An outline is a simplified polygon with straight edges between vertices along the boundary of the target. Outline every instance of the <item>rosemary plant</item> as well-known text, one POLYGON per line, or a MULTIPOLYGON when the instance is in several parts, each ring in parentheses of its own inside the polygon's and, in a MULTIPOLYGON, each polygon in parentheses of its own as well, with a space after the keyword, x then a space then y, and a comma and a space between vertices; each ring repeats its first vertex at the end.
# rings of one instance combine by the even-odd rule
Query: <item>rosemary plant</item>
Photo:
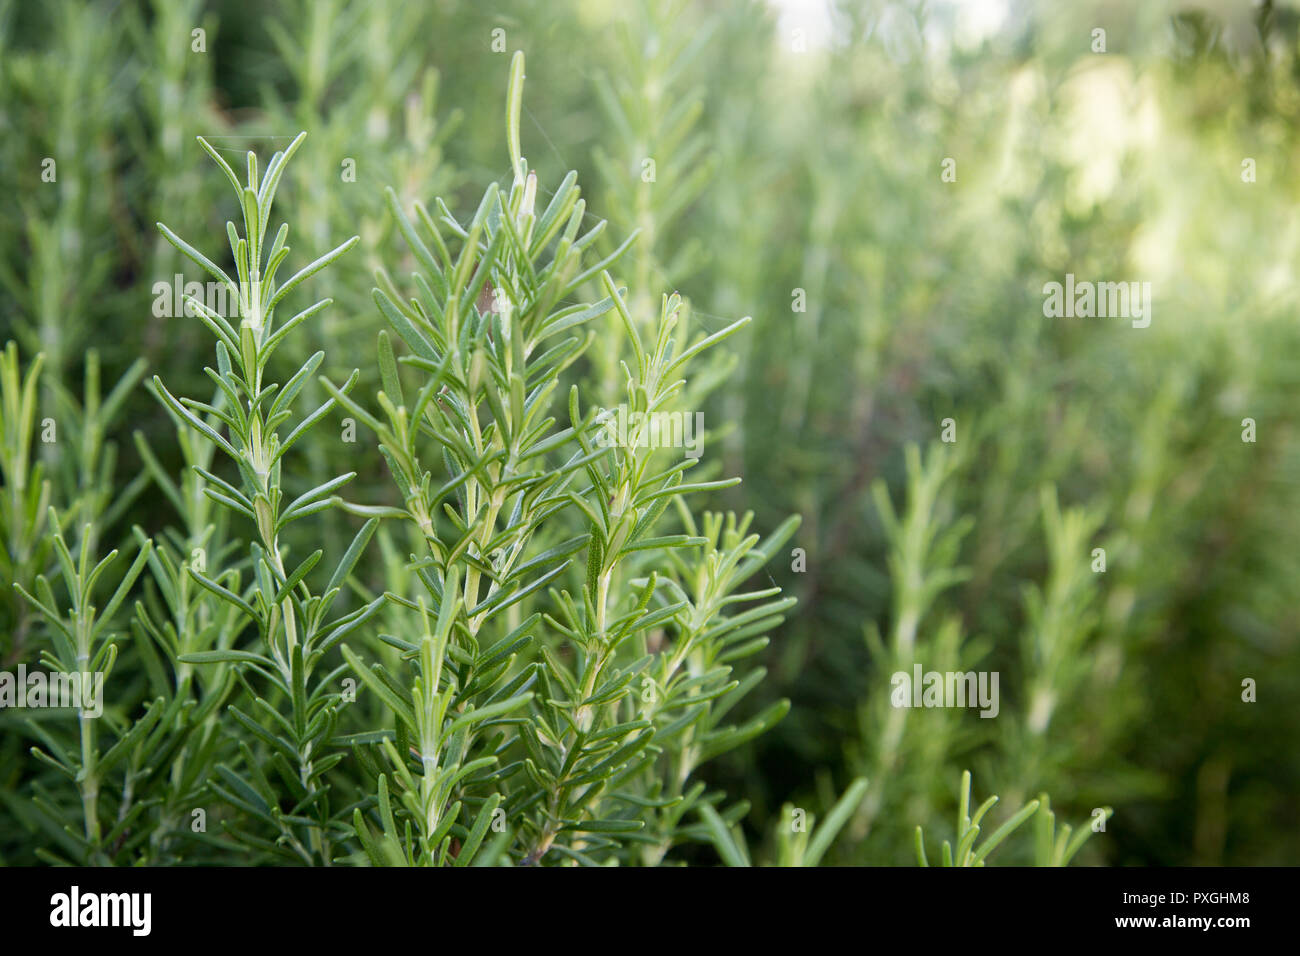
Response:
POLYGON ((256 6, 165 0, 116 5, 0 1, 0 319, 0 864, 906 864, 917 859, 914 826, 948 841, 952 863, 1287 863, 1297 843, 1273 824, 1295 803, 1284 743, 1300 733, 1300 709, 1282 707, 1297 678, 1297 287, 1290 277, 1300 235, 1272 228, 1300 184, 1281 175, 1300 143, 1300 107, 1279 78, 1297 71, 1297 24, 1269 4, 1231 22, 1132 4, 1122 63, 1079 42, 1105 18, 1086 0, 1021 32, 1010 20, 987 43, 929 43, 963 25, 909 0, 829 3, 831 41, 820 47, 811 20, 762 0, 720 5, 683 0, 466 2, 280 0, 256 6), (1043 317, 1040 288, 1066 276, 1152 282, 1151 326, 1043 317), (926 671, 1002 674, 997 720, 964 707, 896 708, 889 677, 920 664, 926 671), (103 702, 20 705, 22 674, 60 685, 100 666, 103 702), (1159 124, 1158 149, 1139 123, 1101 137, 1095 103, 1114 101, 1159 124), (983 814, 954 783, 968 766, 1003 799, 983 814), (990 853, 989 836, 1036 799, 1039 806, 990 853), (271 216, 273 198, 290 205, 295 251, 271 216), (697 423, 690 455, 658 426, 697 423), (527 101, 519 48, 546 84, 527 101), (948 416, 958 436, 932 444, 948 416))
MULTIPOLYGON (((317 351, 285 383, 268 382, 267 363, 290 332, 328 307, 330 300, 322 300, 277 323, 276 307, 302 283, 340 257, 358 240, 354 236, 278 284, 275 277, 288 255, 288 224, 281 225, 271 241, 270 214, 281 175, 306 136, 301 133, 286 150, 275 154, 261 177, 255 154, 248 153, 246 182, 241 183, 233 170, 203 138, 198 140, 226 176, 240 201, 244 234, 227 222, 227 233, 237 272, 237 280, 160 222, 159 227, 171 243, 230 291, 238 308, 239 327, 192 295, 185 300, 216 338, 216 369, 204 369, 219 391, 212 404, 173 396, 157 376, 154 385, 172 413, 223 452, 238 468, 238 485, 197 464, 192 467, 203 479, 202 493, 250 522, 254 536, 248 546, 249 585, 241 587, 238 566, 220 569, 203 560, 186 562, 185 572, 196 583, 243 614, 243 623, 256 629, 256 643, 246 648, 222 648, 177 654, 178 664, 236 664, 241 681, 260 680, 265 691, 250 690, 252 713, 231 706, 230 713, 252 738, 269 747, 269 775, 247 740, 239 742, 243 773, 223 763, 211 789, 270 829, 273 842, 242 830, 238 834, 253 845, 294 855, 308 863, 331 863, 334 842, 347 827, 334 818, 323 775, 344 756, 329 751, 341 696, 336 672, 322 672, 325 653, 376 611, 379 600, 334 618, 329 613, 374 530, 374 519, 364 524, 347 550, 333 561, 334 570, 323 590, 313 591, 306 578, 324 554, 318 549, 295 563, 281 541, 288 525, 338 504, 336 492, 355 475, 346 473, 315 486, 286 501, 282 457, 336 406, 330 398, 282 435, 282 428, 294 419, 293 401, 325 358, 317 351), (228 431, 225 437, 207 419, 216 418, 228 431)), ((355 373, 342 392, 355 385, 355 373)))
POLYGON ((141 760, 164 752, 185 734, 161 698, 148 701, 142 715, 131 717, 138 699, 130 680, 113 680, 121 646, 119 613, 151 553, 151 542, 141 538, 130 566, 122 571, 119 548, 100 556, 99 543, 110 532, 144 485, 137 480, 114 498, 111 494, 115 445, 104 437, 144 369, 137 361, 104 397, 100 391, 98 354, 87 354, 83 404, 55 386, 60 415, 37 421, 37 400, 43 355, 36 356, 24 377, 13 342, 0 359, 0 435, 3 439, 0 467, 5 486, 0 524, 7 536, 3 571, 13 590, 6 594, 6 618, 13 624, 3 659, 6 672, 12 665, 42 667, 47 711, 3 713, 4 740, 34 740, 30 756, 70 784, 76 801, 68 801, 68 788, 33 781, 30 804, 5 793, 6 808, 49 841, 33 853, 46 862, 102 865, 131 860, 152 829, 140 819, 151 807, 150 799, 141 797, 141 760), (45 478, 45 462, 31 462, 31 446, 39 432, 53 453, 49 457, 53 478, 45 478), (79 522, 77 537, 66 539, 62 528, 70 521, 79 522), (75 713, 75 729, 68 728, 58 716, 75 713), (53 502, 68 502, 62 513, 53 502))
MULTIPOLYGON (((1092 827, 1081 827, 1076 831, 1069 825, 1063 826, 1058 833, 1048 797, 1044 794, 1028 802, 980 842, 981 822, 999 801, 997 796, 990 796, 975 809, 971 811, 971 773, 964 770, 961 780, 955 844, 947 840, 942 841, 940 863, 946 867, 982 867, 991 853, 1029 820, 1033 820, 1034 842, 1034 863, 1038 866, 1066 866, 1096 830, 1092 827)), ((922 826, 917 826, 914 832, 916 854, 919 865, 926 867, 930 865, 922 826)), ((1093 821, 1103 823, 1109 819, 1113 812, 1108 806, 1093 821)))
POLYGON ((603 222, 584 231, 585 205, 571 172, 539 212, 537 180, 521 154, 519 129, 524 59, 515 54, 508 97, 507 134, 513 179, 508 192, 490 184, 472 218, 462 224, 440 200, 437 221, 419 204, 413 223, 390 190, 389 203, 416 263, 416 295, 404 299, 389 280, 374 299, 410 353, 396 360, 386 334, 379 335, 382 419, 330 384, 334 398, 375 431, 404 502, 398 512, 418 534, 422 549, 412 557, 422 593, 387 596, 415 614, 411 637, 384 636, 403 652, 405 677, 344 647, 355 673, 392 708, 396 730, 377 745, 374 831, 359 808, 355 826, 374 862, 473 863, 481 852, 533 865, 545 860, 657 862, 690 831, 681 820, 704 795, 704 785, 689 783, 695 766, 769 728, 789 706, 781 701, 739 727, 723 726, 721 718, 762 676, 761 670, 733 680, 731 662, 756 652, 791 601, 774 599, 780 590, 738 591, 794 530, 793 520, 765 540, 748 532, 750 517, 704 515, 702 526, 684 503, 685 495, 728 486, 733 481, 686 481, 691 457, 671 463, 649 434, 651 416, 671 409, 692 359, 742 328, 745 319, 689 344, 679 334, 680 297, 663 296, 653 338, 646 342, 609 270, 625 245, 598 263, 585 262, 603 222), (575 382, 568 391, 566 426, 549 413, 562 379, 593 341, 583 324, 613 310, 626 334, 625 415, 635 424, 615 440, 612 412, 582 411, 582 388, 575 382), (571 301, 598 276, 603 299, 571 301), (659 534, 671 505, 682 531, 659 534), (505 837, 484 843, 494 818, 505 837), (737 615, 723 612, 742 601, 753 605, 737 615))

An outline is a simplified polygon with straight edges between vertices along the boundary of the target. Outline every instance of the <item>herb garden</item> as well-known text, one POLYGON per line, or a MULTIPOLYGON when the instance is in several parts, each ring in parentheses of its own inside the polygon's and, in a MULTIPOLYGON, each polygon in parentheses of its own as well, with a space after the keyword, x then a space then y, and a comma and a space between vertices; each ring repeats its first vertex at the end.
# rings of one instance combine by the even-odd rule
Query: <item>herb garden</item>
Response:
POLYGON ((980 4, 875 0, 814 5, 646 0, 621 2, 0 2, 0 613, 0 864, 106 866, 1217 866, 1291 863, 1296 854, 1300 439, 1294 155, 1300 144, 1300 10, 1283 4, 980 4))

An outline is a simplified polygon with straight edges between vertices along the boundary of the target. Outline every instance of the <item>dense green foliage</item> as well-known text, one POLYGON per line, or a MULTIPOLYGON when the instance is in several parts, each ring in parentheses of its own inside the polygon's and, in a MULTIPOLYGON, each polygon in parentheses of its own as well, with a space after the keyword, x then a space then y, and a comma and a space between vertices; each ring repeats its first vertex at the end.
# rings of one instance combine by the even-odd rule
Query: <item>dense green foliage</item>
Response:
POLYGON ((0 3, 0 223, 0 671, 104 672, 103 716, 57 708, 0 709, 0 863, 979 864, 1154 864, 1288 863, 1295 856, 1298 534, 1296 235, 1288 159, 1300 143, 1300 16, 1290 7, 1011 3, 1001 27, 981 36, 952 4, 880 0, 839 3, 826 36, 757 2, 216 2, 0 3), (913 668, 1000 674, 999 713, 894 706, 890 676, 913 668), (1151 283, 1151 322, 1045 316, 1043 285, 1065 278, 1151 283), (697 421, 707 426, 687 447, 654 447, 649 412, 697 421))

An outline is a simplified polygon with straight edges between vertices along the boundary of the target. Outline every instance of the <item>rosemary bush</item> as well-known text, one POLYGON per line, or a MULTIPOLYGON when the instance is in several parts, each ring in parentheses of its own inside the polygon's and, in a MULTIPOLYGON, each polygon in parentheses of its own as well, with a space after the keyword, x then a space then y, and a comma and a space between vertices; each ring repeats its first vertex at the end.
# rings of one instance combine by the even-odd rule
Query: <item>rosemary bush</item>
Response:
POLYGON ((991 34, 971 34, 946 4, 833 2, 820 45, 809 20, 757 0, 720 5, 688 0, 476 3, 0 0, 0 164, 14 180, 0 207, 0 674, 103 675, 102 715, 92 706, 0 709, 0 862, 106 864, 730 865, 1263 863, 1295 858, 1285 818, 1295 794, 1296 582, 1295 247, 1277 212, 1300 196, 1283 172, 1296 146, 1296 20, 1279 4, 1227 21, 1180 5, 1022 4, 991 34), (1157 318, 1147 330, 1044 317, 1040 289, 1065 276, 1151 279, 1157 318), (997 718, 954 707, 897 707, 890 677, 916 668, 1001 674, 997 718), (696 423, 693 449, 657 446, 654 419, 696 423), (971 778, 1000 801, 971 804, 971 778), (1109 53, 1085 41, 1102 22, 1109 53))
MULTIPOLYGON (((402 298, 384 273, 373 299, 410 353, 397 359, 387 333, 378 333, 378 415, 350 396, 359 372, 341 386, 319 377, 329 399, 299 418, 294 405, 325 359, 318 351, 282 382, 271 380, 272 356, 332 303, 322 299, 281 320, 279 305, 358 242, 354 236, 280 282, 290 228, 270 219, 277 188, 306 134, 272 157, 264 172, 250 151, 244 182, 206 140, 198 140, 236 191, 244 231, 226 224, 234 276, 160 222, 165 238, 229 292, 239 325, 190 294, 184 300, 217 341, 212 401, 175 396, 158 376, 152 386, 178 425, 189 470, 174 480, 140 439, 150 474, 183 519, 158 548, 137 528, 138 553, 99 618, 90 602, 116 550, 92 567, 93 525, 86 523, 74 560, 52 511, 48 520, 71 609, 65 618, 44 575, 21 593, 44 617, 58 653, 44 658, 58 672, 111 672, 118 647, 104 631, 147 563, 153 574, 154 600, 136 604, 136 637, 159 694, 102 754, 93 717, 82 707, 79 756, 44 732, 32 754, 74 780, 85 834, 74 838, 70 809, 53 797, 35 804, 46 826, 63 827, 69 860, 102 862, 165 861, 179 805, 206 792, 224 801, 217 849, 314 864, 354 861, 435 865, 549 860, 659 862, 726 798, 694 779, 699 765, 763 732, 786 712, 784 701, 738 726, 722 720, 764 675, 760 668, 734 679, 732 664, 758 653, 792 602, 776 588, 742 589, 798 526, 792 519, 765 539, 749 531, 753 517, 691 512, 685 496, 734 483, 684 479, 697 458, 666 455, 646 433, 679 399, 689 364, 749 321, 691 338, 681 298, 665 295, 652 338, 644 339, 608 269, 622 250, 589 262, 604 222, 583 230, 586 211, 572 172, 539 211, 536 178, 519 151, 524 56, 512 65, 506 127, 514 178, 508 194, 493 184, 463 226, 439 200, 441 227, 418 205, 416 227, 389 190, 389 204, 416 264, 417 297, 402 298), (354 472, 293 491, 285 457, 339 406, 376 433, 402 505, 348 504, 338 494, 354 472), (568 388, 566 426, 549 413, 563 376, 595 339, 583 325, 613 310, 627 336, 624 413, 637 423, 619 436, 610 411, 582 410, 581 386, 568 388), (416 544, 400 584, 341 613, 334 610, 382 519, 389 541, 416 544), (366 519, 321 586, 312 584, 323 549, 294 557, 287 529, 335 506, 366 519), (341 673, 349 669, 382 706, 379 726, 337 734, 345 704, 341 673), (380 639, 397 653, 368 665, 377 642, 346 643, 387 604, 402 611, 380 639), (124 766, 112 807, 101 807, 100 793, 118 763, 124 766), (136 794, 139 778, 162 776, 171 771, 160 796, 136 794), (569 303, 598 274, 605 297, 569 303), (358 776, 334 782, 349 745, 358 776), (233 481, 217 474, 214 451, 235 467, 233 481), (408 406, 401 377, 418 378, 408 406), (344 663, 327 662, 337 645, 344 663)), ((5 393, 26 428, 8 443, 20 474, 30 434, 35 369, 21 384, 13 348, 6 359, 5 393)), ((24 500, 14 528, 30 552, 35 506, 24 500)))

